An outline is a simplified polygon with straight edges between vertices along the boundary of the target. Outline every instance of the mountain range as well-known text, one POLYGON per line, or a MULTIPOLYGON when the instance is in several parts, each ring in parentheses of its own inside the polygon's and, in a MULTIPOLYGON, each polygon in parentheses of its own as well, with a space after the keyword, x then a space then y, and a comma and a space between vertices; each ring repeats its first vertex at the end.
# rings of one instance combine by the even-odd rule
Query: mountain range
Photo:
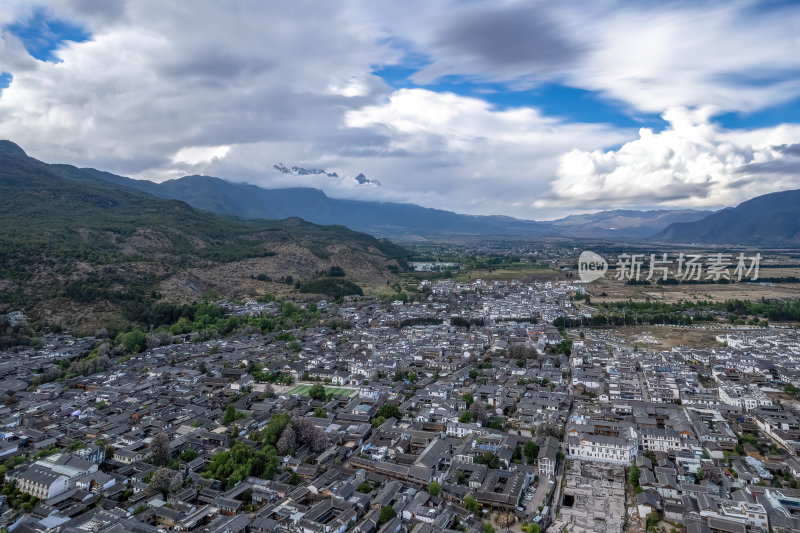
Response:
POLYGON ((160 183, 123 177, 90 169, 83 170, 96 176, 164 198, 181 200, 197 208, 244 218, 284 218, 294 216, 319 224, 340 224, 352 229, 378 236, 403 239, 419 236, 435 238, 450 235, 496 235, 538 237, 590 238, 668 242, 675 243, 800 246, 800 211, 796 207, 800 198, 800 191, 792 190, 768 194, 716 212, 690 209, 658 210, 610 210, 590 214, 572 215, 552 221, 527 220, 497 215, 484 216, 462 214, 405 203, 381 202, 331 198, 319 189, 299 187, 295 188, 268 189, 249 184, 232 182, 209 176, 189 176, 160 183))
MULTIPOLYGON (((72 172, 143 192, 164 199, 182 201, 197 209, 244 219, 281 219, 296 217, 320 225, 339 225, 375 236, 397 239, 435 238, 453 235, 588 238, 708 244, 764 244, 793 246, 800 244, 800 223, 796 210, 798 191, 785 191, 755 198, 735 207, 714 212, 699 210, 612 210, 589 214, 573 215, 550 221, 527 220, 498 215, 468 215, 406 203, 355 200, 332 198, 319 189, 304 187, 269 189, 246 183, 232 182, 215 177, 194 175, 159 183, 129 178, 89 168, 79 169, 65 165, 49 165, 54 168, 72 168, 72 172)), ((277 165, 277 171, 299 175, 316 174, 338 177, 334 171, 277 165)), ((5 141, 6 148, 24 154, 23 150, 9 141, 5 141)))
POLYGON ((319 189, 303 187, 268 189, 249 184, 231 182, 215 177, 193 175, 158 183, 146 180, 137 180, 91 169, 82 169, 88 173, 118 184, 138 189, 162 198, 181 200, 199 209, 246 218, 279 219, 294 216, 319 224, 340 224, 357 231, 393 238, 407 238, 413 236, 476 235, 549 236, 555 237, 644 239, 662 230, 673 222, 698 220, 711 212, 694 210, 656 210, 648 211, 616 210, 584 215, 570 216, 559 220, 543 222, 500 216, 466 215, 412 204, 341 199, 331 198, 319 189))

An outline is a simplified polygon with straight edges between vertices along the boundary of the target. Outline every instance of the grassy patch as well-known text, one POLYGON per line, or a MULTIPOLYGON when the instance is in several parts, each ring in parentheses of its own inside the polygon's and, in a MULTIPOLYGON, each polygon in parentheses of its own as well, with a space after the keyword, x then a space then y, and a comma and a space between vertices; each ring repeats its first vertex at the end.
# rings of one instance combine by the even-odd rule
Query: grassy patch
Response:
MULTIPOLYGON (((325 389, 326 393, 330 393, 336 396, 348 396, 353 393, 355 389, 343 387, 337 387, 325 385, 325 389)), ((309 396, 309 391, 313 384, 301 384, 290 391, 290 394, 305 396, 309 396)))

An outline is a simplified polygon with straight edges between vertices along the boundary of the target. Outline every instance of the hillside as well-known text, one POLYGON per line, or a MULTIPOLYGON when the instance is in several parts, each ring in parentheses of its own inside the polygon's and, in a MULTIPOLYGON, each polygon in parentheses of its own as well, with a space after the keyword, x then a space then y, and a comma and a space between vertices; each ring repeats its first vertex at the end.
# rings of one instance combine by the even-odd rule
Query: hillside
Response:
POLYGON ((261 293, 286 291, 293 281, 311 280, 316 273, 337 265, 349 279, 363 285, 384 285, 404 263, 405 251, 394 244, 338 226, 320 226, 295 218, 284 220, 245 220, 202 211, 179 201, 162 199, 67 165, 50 165, 28 157, 20 147, 8 141, 0 141, 0 196, 14 200, 0 203, 0 314, 10 309, 23 309, 37 321, 93 333, 98 327, 115 328, 142 315, 156 302, 189 302, 208 295, 232 298, 253 296, 261 293))
POLYGON ((674 223, 653 237, 654 240, 677 243, 723 244, 800 247, 800 190, 790 190, 760 196, 742 203, 735 207, 722 210, 709 215, 699 221, 688 223, 674 223))

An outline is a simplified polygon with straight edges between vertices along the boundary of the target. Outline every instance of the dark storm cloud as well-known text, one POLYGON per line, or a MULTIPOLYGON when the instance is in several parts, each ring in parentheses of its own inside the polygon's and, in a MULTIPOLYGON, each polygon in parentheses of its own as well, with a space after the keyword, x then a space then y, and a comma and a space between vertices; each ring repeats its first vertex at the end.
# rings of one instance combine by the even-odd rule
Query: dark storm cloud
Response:
POLYGON ((452 17, 452 25, 443 29, 434 45, 451 53, 457 53, 484 63, 488 69, 510 67, 516 69, 520 67, 538 67, 546 70, 574 62, 579 56, 582 50, 562 34, 541 6, 517 6, 511 9, 497 10, 473 10, 463 17, 452 17))
POLYGON ((439 22, 441 26, 430 37, 430 42, 426 44, 426 52, 434 58, 433 64, 416 75, 415 79, 422 81, 433 81, 438 78, 449 75, 465 76, 478 79, 491 80, 517 81, 548 77, 574 63, 582 56, 584 49, 564 33, 543 4, 503 6, 490 3, 476 5, 457 12, 445 14, 439 22))

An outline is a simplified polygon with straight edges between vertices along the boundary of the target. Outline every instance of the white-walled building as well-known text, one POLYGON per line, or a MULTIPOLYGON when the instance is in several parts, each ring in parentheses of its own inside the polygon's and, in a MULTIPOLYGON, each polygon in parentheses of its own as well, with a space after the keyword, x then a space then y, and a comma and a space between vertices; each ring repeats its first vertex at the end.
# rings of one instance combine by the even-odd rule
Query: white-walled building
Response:
POLYGON ((681 435, 678 431, 661 428, 641 428, 639 434, 639 438, 643 451, 656 451, 668 453, 668 452, 686 449, 682 442, 681 435))
POLYGON ((569 457, 575 459, 626 465, 631 463, 638 453, 638 442, 634 434, 628 437, 614 437, 602 435, 584 434, 580 436, 568 437, 568 445, 569 457))

